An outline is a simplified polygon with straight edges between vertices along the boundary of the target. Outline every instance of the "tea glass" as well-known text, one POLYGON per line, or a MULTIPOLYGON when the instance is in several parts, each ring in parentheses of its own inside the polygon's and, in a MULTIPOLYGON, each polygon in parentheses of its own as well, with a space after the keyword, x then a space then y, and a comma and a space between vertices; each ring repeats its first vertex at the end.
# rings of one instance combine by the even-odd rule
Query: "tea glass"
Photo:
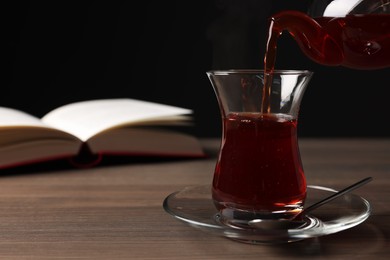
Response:
POLYGON ((224 71, 209 71, 207 74, 215 92, 220 109, 223 129, 219 154, 215 168, 211 192, 214 204, 220 213, 220 220, 229 225, 257 219, 270 219, 291 218, 302 210, 306 195, 306 180, 299 151, 297 129, 300 104, 305 90, 312 76, 312 72, 304 70, 276 70, 271 74, 265 74, 263 70, 228 70, 224 71), (270 83, 265 85, 265 80, 270 83))

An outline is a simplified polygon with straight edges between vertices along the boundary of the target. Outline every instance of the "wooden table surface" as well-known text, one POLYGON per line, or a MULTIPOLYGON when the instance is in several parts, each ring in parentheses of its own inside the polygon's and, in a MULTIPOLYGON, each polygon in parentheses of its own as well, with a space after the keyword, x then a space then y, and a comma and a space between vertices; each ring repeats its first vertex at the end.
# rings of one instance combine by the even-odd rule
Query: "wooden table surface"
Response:
POLYGON ((167 214, 162 207, 162 202, 167 195, 188 186, 207 184, 211 183, 219 143, 216 139, 202 140, 206 151, 211 155, 207 159, 181 160, 136 161, 127 164, 109 165, 88 169, 68 169, 21 173, 7 172, 0 175, 0 259, 242 259, 281 259, 285 258, 338 259, 387 259, 390 255, 390 139, 300 139, 300 148, 308 183, 339 189, 367 176, 372 176, 375 180, 353 192, 367 199, 371 204, 373 211, 371 216, 363 223, 355 227, 335 234, 282 245, 253 245, 240 243, 221 237, 215 236, 193 228, 167 214))

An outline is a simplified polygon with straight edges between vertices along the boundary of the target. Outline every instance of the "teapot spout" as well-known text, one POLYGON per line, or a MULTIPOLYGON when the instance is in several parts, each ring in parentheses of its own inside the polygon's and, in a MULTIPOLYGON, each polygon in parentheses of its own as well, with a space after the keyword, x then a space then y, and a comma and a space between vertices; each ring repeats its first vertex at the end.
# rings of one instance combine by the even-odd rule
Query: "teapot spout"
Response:
MULTIPOLYGON (((276 41, 283 31, 288 31, 293 37, 304 54, 317 63, 329 66, 335 66, 340 65, 343 61, 344 57, 342 48, 334 38, 326 32, 320 24, 309 16, 301 12, 295 11, 285 11, 274 15, 271 19, 269 40, 267 47, 267 52, 273 49, 276 50, 276 41)), ((266 67, 268 62, 273 62, 271 61, 266 61, 266 67)))

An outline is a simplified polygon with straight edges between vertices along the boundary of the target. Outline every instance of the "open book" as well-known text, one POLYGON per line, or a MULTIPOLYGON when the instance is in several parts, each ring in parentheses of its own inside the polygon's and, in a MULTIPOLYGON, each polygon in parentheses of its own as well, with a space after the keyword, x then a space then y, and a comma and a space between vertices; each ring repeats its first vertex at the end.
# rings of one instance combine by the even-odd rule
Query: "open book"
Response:
MULTIPOLYGON (((76 159, 90 156, 95 161, 105 155, 171 156, 178 157, 200 157, 204 155, 200 144, 196 138, 190 135, 176 131, 166 129, 162 127, 190 123, 192 110, 133 99, 103 99, 78 102, 66 105, 53 110, 40 119, 21 111, 9 108, 0 107, 0 168, 4 168, 64 158, 76 159)), ((84 159, 79 161, 89 161, 84 159)))

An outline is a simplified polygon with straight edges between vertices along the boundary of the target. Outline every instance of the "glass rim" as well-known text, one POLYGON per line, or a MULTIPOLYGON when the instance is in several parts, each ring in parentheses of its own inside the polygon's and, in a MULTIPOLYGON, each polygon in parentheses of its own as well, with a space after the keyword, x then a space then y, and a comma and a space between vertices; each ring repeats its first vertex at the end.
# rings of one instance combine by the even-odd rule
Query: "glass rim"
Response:
MULTIPOLYGON (((264 74, 264 69, 231 69, 227 70, 210 70, 206 72, 206 74, 211 75, 215 75, 219 76, 235 74, 264 74)), ((273 70, 272 74, 295 75, 309 75, 313 74, 313 72, 308 70, 294 70, 276 69, 278 70, 273 70)), ((268 73, 266 74, 270 74, 272 73, 268 73)))

